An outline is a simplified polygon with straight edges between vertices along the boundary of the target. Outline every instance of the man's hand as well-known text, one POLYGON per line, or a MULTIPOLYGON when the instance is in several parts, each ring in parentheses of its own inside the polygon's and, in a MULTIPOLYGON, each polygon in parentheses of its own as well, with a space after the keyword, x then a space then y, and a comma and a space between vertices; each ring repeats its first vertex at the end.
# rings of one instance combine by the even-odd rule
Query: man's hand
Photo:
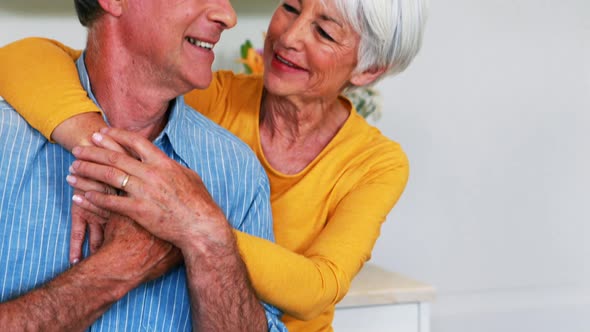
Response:
MULTIPOLYGON (((110 214, 108 211, 100 209, 92 213, 90 209, 86 209, 73 203, 71 212, 72 220, 72 224, 70 242, 70 253, 69 255, 71 264, 76 264, 83 258, 82 255, 83 244, 85 240, 86 233, 88 230, 90 251, 91 254, 95 253, 102 245, 104 238, 104 225, 108 220, 110 214)), ((77 189, 74 192, 74 197, 82 197, 85 193, 77 189)))
POLYGON ((113 261, 106 266, 119 266, 116 273, 124 280, 134 280, 136 286, 144 282, 158 278, 175 266, 181 263, 182 256, 179 250, 170 243, 157 238, 148 232, 135 222, 127 218, 117 214, 112 214, 112 216, 107 224, 105 224, 104 235, 104 242, 103 247, 99 250, 111 250, 115 254, 109 257, 113 261))
MULTIPOLYGON (((102 192, 109 195, 117 195, 118 191, 110 185, 77 176, 69 175, 66 179, 69 184, 75 188, 73 199, 75 203, 72 207, 71 213, 72 217, 72 225, 70 243, 70 264, 77 264, 83 257, 83 246, 87 232, 89 237, 90 254, 95 253, 99 249, 103 242, 104 224, 107 222, 111 211, 100 208, 86 200, 82 199, 86 191, 95 191, 102 192)), ((83 128, 87 130, 84 126, 84 122, 88 122, 89 128, 95 128, 97 132, 106 125, 98 113, 86 113, 81 115, 75 116, 65 121, 68 125, 61 125, 54 131, 55 139, 61 139, 60 145, 67 141, 68 149, 78 146, 95 146, 91 135, 85 137, 76 144, 66 140, 73 140, 69 137, 76 135, 67 135, 68 130, 73 130, 83 128)), ((101 142, 102 146, 110 150, 124 153, 128 152, 113 140, 101 142)))
POLYGON ((81 331, 87 328, 113 304, 141 283, 158 278, 172 268, 180 263, 181 259, 180 251, 169 243, 158 239, 127 218, 113 213, 105 227, 104 244, 95 254, 81 262, 48 283, 22 296, 0 304, 0 326, 7 331, 81 331))
MULTIPOLYGON (((195 237, 206 242, 212 242, 222 245, 234 240, 231 229, 222 212, 211 197, 198 174, 170 159, 150 142, 137 134, 118 129, 107 129, 100 135, 94 135, 93 139, 97 145, 113 145, 112 141, 125 148, 125 152, 111 150, 100 147, 77 147, 72 150, 78 160, 72 164, 71 171, 76 179, 87 179, 123 190, 126 194, 117 196, 106 194, 104 190, 86 191, 84 197, 75 197, 74 202, 84 208, 97 207, 124 215, 138 222, 151 233, 162 239, 172 243, 181 249, 195 243, 195 237)), ((81 180, 72 186, 77 189, 81 189, 81 180)))
MULTIPOLYGON (((206 189, 198 174, 170 159, 150 142, 139 135, 119 129, 101 130, 101 135, 94 135, 93 140, 97 147, 75 147, 72 152, 78 160, 71 166, 74 176, 89 179, 115 187, 125 192, 122 196, 108 195, 100 191, 87 191, 77 204, 84 206, 93 205, 128 217, 135 220, 151 233, 174 244, 182 251, 187 273, 187 279, 195 330, 219 330, 224 331, 243 330, 262 331, 266 329, 265 312, 255 295, 249 282, 247 271, 242 261, 229 223, 206 189), (121 145, 128 153, 101 148, 112 140, 121 145)), ((107 247, 109 242, 105 232, 105 243, 103 247, 107 247)), ((106 225, 108 231, 112 222, 106 225)))

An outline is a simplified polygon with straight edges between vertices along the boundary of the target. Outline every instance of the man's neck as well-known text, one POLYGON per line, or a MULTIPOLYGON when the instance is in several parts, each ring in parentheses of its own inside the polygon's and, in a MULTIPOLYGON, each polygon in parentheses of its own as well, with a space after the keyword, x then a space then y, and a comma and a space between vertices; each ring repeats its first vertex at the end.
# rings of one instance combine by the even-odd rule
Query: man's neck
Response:
POLYGON ((85 62, 93 93, 112 127, 122 128, 139 133, 150 140, 155 139, 164 128, 167 122, 170 102, 176 97, 175 93, 158 83, 156 77, 150 77, 149 72, 141 61, 130 56, 121 45, 100 45, 100 55, 89 45, 86 55, 85 62))

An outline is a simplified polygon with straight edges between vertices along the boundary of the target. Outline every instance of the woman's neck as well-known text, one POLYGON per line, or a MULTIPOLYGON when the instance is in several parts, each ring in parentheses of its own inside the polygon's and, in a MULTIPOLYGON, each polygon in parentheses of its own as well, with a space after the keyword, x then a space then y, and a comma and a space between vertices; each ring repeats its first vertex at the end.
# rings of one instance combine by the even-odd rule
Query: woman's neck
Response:
POLYGON ((327 100, 302 101, 286 97, 279 97, 264 93, 261 105, 260 126, 268 131, 271 135, 296 145, 305 141, 305 140, 318 135, 333 137, 347 120, 350 110, 346 108, 338 98, 327 100))
POLYGON ((294 174, 299 172, 315 159, 334 137, 347 120, 350 110, 337 98, 327 100, 309 102, 288 98, 275 96, 265 93, 261 104, 260 127, 260 138, 265 157, 276 170, 288 174, 294 174))

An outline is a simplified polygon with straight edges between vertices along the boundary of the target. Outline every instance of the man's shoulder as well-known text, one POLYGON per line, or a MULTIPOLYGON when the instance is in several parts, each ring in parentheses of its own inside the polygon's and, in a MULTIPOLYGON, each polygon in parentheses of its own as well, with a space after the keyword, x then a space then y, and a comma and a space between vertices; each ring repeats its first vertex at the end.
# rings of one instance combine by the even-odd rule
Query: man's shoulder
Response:
POLYGON ((266 238, 272 238, 270 233, 263 233, 269 231, 265 223, 271 220, 269 199, 270 193, 268 177, 258 159, 249 146, 232 133, 210 120, 187 105, 183 110, 185 114, 182 118, 182 130, 175 134, 174 142, 176 152, 183 160, 189 168, 199 173, 211 195, 222 209, 233 227, 266 238))
POLYGON ((268 184, 266 173, 252 149, 243 141, 232 133, 209 119, 188 106, 185 105, 181 122, 181 129, 176 136, 176 147, 183 147, 184 152, 177 150, 191 169, 196 170, 207 164, 208 169, 217 169, 215 173, 223 173, 223 177, 231 177, 245 181, 254 182, 264 186, 268 184))
MULTIPOLYGON (((58 160, 53 153, 46 153, 49 146, 48 141, 37 131, 28 124, 13 108, 13 107, 4 101, 0 101, 0 182, 4 183, 9 187, 22 185, 23 181, 30 177, 31 170, 35 169, 45 161, 54 160, 58 160)), ((65 156, 64 153, 59 156, 65 156)))
POLYGON ((214 141, 207 144, 221 144, 236 149, 236 152, 245 154, 249 157, 257 158, 256 157, 248 145, 228 130, 219 125, 189 106, 185 105, 184 113, 185 113, 186 125, 196 130, 193 135, 193 138, 204 139, 201 135, 205 134, 207 139, 214 141))
POLYGON ((2 97, 1 95, 0 97, 0 108, 3 109, 7 108, 13 110, 13 109, 10 104, 7 103, 2 97))
POLYGON ((29 125, 21 115, 9 104, 4 100, 0 100, 0 136, 2 136, 3 146, 7 145, 9 141, 13 140, 26 141, 34 141, 40 143, 45 143, 47 140, 42 135, 29 125))
POLYGON ((20 120, 24 120, 9 103, 0 96, 0 104, 1 118, 3 123, 6 123, 14 121, 19 121, 18 117, 22 119, 20 120))

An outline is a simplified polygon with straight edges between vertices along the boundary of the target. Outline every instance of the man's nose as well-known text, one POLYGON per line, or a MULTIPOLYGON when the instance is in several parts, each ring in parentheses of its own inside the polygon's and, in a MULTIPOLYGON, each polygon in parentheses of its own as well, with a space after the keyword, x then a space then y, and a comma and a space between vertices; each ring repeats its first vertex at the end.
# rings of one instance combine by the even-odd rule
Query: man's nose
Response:
POLYGON ((209 19, 220 24, 224 29, 229 29, 234 27, 237 22, 237 18, 236 13, 234 9, 228 0, 219 0, 217 5, 209 11, 209 19))

